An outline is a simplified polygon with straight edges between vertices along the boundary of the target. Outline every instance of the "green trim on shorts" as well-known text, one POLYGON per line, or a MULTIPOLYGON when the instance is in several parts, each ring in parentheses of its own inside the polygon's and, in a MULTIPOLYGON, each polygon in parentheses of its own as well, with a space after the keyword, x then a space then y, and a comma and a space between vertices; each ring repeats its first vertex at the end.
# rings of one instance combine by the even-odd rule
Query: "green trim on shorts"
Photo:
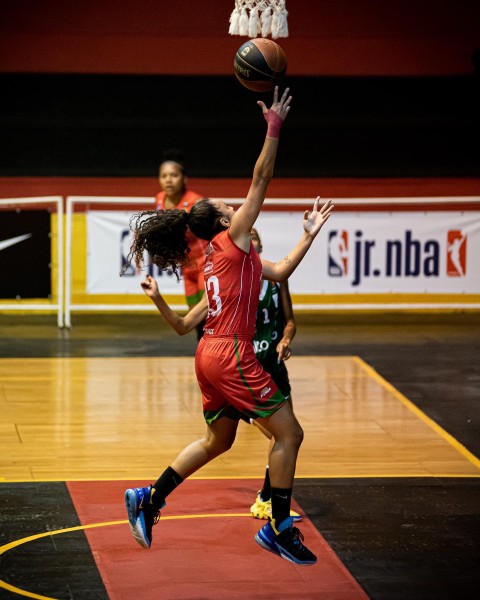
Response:
POLYGON ((252 419, 269 417, 281 407, 288 402, 280 390, 278 390, 264 403, 260 405, 256 404, 253 410, 246 409, 241 412, 232 405, 228 404, 215 411, 203 411, 204 417, 207 424, 210 424, 219 419, 225 417, 235 420, 241 419, 246 421, 251 418, 252 419))
POLYGON ((191 308, 200 302, 204 294, 204 290, 200 290, 194 294, 187 296, 186 297, 186 301, 188 306, 191 308))
POLYGON ((222 417, 225 416, 224 413, 229 406, 230 405, 228 405, 221 408, 216 411, 203 411, 204 417, 205 420, 207 424, 210 424, 222 417))
POLYGON ((249 411, 251 414, 251 418, 258 418, 256 417, 264 418, 270 416, 280 408, 287 402, 283 393, 278 389, 267 401, 261 404, 256 405, 253 411, 249 411))

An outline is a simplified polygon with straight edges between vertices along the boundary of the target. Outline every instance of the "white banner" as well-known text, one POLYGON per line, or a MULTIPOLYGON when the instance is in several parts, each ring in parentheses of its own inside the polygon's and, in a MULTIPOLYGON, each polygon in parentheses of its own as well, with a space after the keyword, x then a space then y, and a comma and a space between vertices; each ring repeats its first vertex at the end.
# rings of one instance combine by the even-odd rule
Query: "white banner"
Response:
POLYGON ((162 293, 184 295, 183 279, 177 282, 176 276, 169 272, 161 271, 152 264, 139 273, 133 264, 120 276, 125 266, 132 242, 132 233, 129 226, 129 221, 133 212, 123 211, 87 211, 87 292, 91 294, 143 294, 140 285, 146 274, 150 274, 156 278, 162 293))
MULTIPOLYGON (((301 264, 289 280, 292 294, 420 293, 446 293, 451 294, 480 293, 480 212, 392 212, 380 211, 376 212, 335 212, 322 230, 301 264)), ((131 267, 123 277, 118 276, 130 248, 131 236, 128 224, 131 213, 114 211, 90 211, 87 217, 88 258, 87 265, 87 288, 89 293, 142 293, 138 285, 144 274, 137 275, 131 267)), ((264 212, 259 216, 256 226, 262 240, 264 257, 275 262, 284 257, 301 236, 303 211, 296 212, 264 212)), ((168 294, 183 294, 183 283, 177 283, 175 276, 156 271, 152 273, 158 280, 161 291, 168 294)))
MULTIPOLYGON (((480 212, 379 212, 333 213, 299 267, 290 279, 290 292, 299 294, 404 293, 480 293, 480 212)), ((274 261, 280 260, 301 236, 303 213, 262 213, 257 220, 257 227, 262 240, 264 257, 274 261)))

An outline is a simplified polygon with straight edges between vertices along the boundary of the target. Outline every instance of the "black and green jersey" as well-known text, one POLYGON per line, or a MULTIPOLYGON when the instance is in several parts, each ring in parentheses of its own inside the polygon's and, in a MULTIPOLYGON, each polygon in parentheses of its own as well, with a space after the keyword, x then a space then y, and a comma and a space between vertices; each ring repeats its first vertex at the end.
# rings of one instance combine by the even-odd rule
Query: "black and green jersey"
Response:
POLYGON ((285 321, 282 310, 281 305, 279 284, 264 280, 260 292, 256 323, 256 329, 254 337, 254 349, 257 359, 261 363, 269 357, 276 354, 276 348, 278 341, 282 338, 285 325, 285 321))

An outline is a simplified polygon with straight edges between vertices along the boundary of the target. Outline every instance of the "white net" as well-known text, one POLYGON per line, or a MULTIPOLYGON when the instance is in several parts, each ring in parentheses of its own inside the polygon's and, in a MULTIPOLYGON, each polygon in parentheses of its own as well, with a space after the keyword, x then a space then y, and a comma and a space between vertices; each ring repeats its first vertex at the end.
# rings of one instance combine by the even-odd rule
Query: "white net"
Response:
POLYGON ((270 34, 273 39, 285 37, 288 37, 288 26, 287 19, 288 13, 286 9, 286 0, 235 0, 235 8, 231 14, 230 19, 229 35, 233 35, 248 36, 249 38, 262 37, 267 38, 270 34))

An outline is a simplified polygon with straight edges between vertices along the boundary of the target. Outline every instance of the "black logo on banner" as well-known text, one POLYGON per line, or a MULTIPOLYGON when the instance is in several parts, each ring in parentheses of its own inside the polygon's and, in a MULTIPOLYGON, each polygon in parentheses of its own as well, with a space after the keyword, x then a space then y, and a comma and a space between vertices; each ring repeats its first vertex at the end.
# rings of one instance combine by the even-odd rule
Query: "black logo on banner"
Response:
MULTIPOLYGON (((120 254, 121 272, 122 276, 131 277, 142 275, 143 273, 151 275, 152 277, 159 278, 165 277, 170 278, 174 277, 174 273, 171 269, 163 270, 158 267, 151 262, 151 259, 147 252, 144 253, 144 261, 141 269, 137 268, 132 260, 130 253, 133 242, 133 237, 130 229, 125 229, 121 231, 120 238, 120 254)), ((179 273, 181 274, 181 269, 179 268, 179 273)))
POLYGON ((20 210, 16 211, 0 211, 0 298, 4 299, 27 298, 49 298, 51 294, 51 241, 50 212, 46 210, 20 210))

